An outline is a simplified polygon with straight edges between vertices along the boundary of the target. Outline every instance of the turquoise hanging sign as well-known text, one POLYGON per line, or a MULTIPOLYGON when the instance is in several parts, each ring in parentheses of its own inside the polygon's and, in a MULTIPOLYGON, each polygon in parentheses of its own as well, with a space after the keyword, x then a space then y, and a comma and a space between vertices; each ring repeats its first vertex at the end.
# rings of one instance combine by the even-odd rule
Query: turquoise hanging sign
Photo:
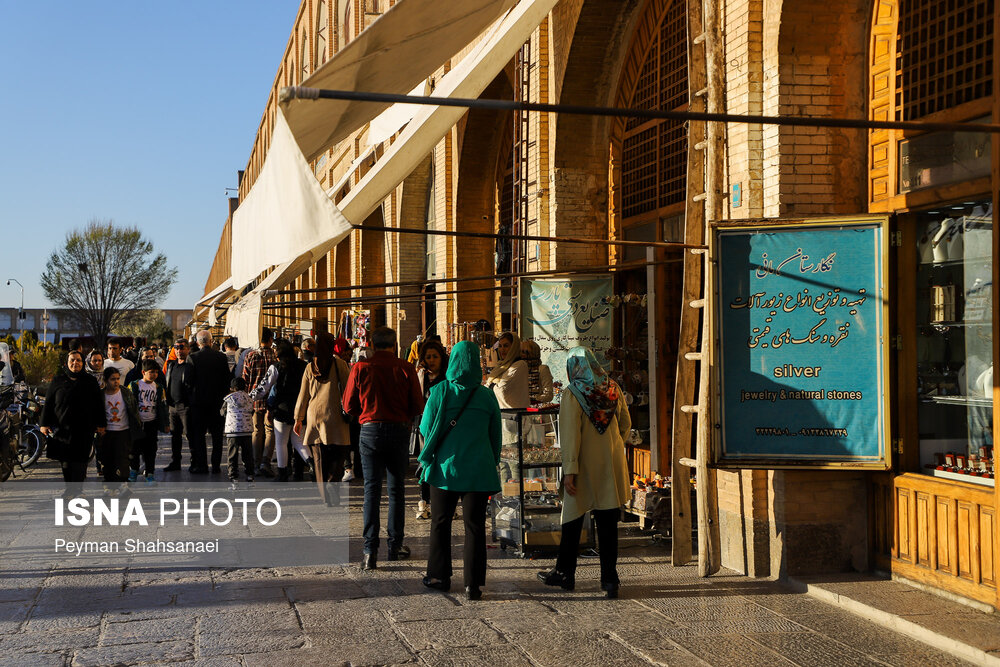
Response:
POLYGON ((888 355, 886 332, 886 279, 887 235, 885 217, 790 222, 749 227, 744 223, 722 223, 716 227, 714 245, 716 296, 715 310, 719 411, 718 461, 745 466, 772 467, 786 465, 886 468, 887 415, 886 370, 888 355))

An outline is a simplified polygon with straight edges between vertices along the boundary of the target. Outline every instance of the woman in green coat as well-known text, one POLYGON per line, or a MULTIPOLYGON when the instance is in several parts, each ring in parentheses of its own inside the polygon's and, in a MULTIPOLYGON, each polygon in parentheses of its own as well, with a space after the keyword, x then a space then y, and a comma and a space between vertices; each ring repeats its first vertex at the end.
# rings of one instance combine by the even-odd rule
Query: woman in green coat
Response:
POLYGON ((492 391, 481 385, 480 350, 473 342, 463 341, 455 345, 449 358, 446 381, 434 386, 426 403, 420 427, 425 443, 418 459, 422 466, 421 480, 431 486, 431 531, 427 575, 422 579, 425 586, 444 591, 450 590, 451 564, 451 526, 458 500, 462 501, 465 530, 464 561, 464 582, 469 600, 480 600, 486 575, 486 545, 485 530, 486 508, 490 495, 499 491, 501 487, 497 469, 501 447, 501 417, 498 402, 492 391))

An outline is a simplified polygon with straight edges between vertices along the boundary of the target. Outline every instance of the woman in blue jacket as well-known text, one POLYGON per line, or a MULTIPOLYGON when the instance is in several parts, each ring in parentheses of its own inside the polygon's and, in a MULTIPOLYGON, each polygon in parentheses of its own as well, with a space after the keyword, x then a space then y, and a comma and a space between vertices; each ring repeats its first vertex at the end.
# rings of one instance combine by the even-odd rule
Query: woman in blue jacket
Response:
POLYGON ((455 345, 449 358, 446 381, 432 387, 419 428, 426 441, 418 459, 423 467, 421 480, 431 486, 431 531, 427 575, 422 579, 425 586, 444 591, 450 590, 451 564, 451 524, 458 501, 462 500, 465 534, 464 557, 464 581, 468 600, 479 600, 486 576, 486 547, 485 528, 486 508, 490 496, 501 489, 498 468, 501 446, 501 418, 498 402, 492 391, 482 385, 479 347, 466 340, 455 345))

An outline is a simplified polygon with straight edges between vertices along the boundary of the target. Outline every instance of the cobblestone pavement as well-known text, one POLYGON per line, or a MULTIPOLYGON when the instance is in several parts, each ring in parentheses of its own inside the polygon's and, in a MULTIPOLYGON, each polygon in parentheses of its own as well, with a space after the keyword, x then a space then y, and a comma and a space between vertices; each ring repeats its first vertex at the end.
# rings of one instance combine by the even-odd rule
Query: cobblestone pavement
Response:
MULTIPOLYGON (((352 544, 352 565, 237 570, 140 568, 121 570, 0 571, 0 665, 89 665, 162 663, 212 665, 456 665, 728 665, 965 665, 951 656, 804 595, 791 593, 775 584, 726 573, 706 580, 697 578, 694 567, 671 567, 668 549, 632 527, 623 526, 620 564, 622 598, 607 601, 599 590, 597 559, 582 559, 574 593, 545 587, 535 579, 535 572, 552 566, 549 560, 528 561, 492 548, 484 600, 466 602, 458 574, 452 594, 429 591, 420 584, 426 557, 428 525, 407 515, 411 561, 381 562, 376 573, 359 569, 360 544, 352 544)), ((355 481, 351 490, 352 534, 360 534, 361 485, 355 481)), ((51 480, 57 477, 54 465, 45 461, 30 477, 51 480)), ((416 487, 407 488, 411 508, 416 503, 416 487)), ((460 572, 460 537, 456 535, 456 565, 460 572)))

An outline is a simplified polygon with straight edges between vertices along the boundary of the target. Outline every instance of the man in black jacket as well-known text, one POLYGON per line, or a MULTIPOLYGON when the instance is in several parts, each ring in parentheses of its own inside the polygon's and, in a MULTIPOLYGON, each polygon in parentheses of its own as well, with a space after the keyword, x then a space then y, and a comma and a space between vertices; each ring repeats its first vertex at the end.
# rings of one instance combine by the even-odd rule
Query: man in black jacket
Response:
POLYGON ((194 404, 195 382, 195 369, 189 358, 188 342, 182 338, 173 345, 178 359, 168 362, 166 374, 166 399, 169 409, 172 446, 172 461, 163 471, 177 471, 181 470, 182 444, 182 437, 186 435, 191 453, 193 466, 196 460, 194 442, 192 432, 192 413, 194 404))
POLYGON ((200 349, 190 356, 190 361, 194 364, 195 372, 194 414, 192 448, 196 456, 193 462, 191 472, 195 474, 203 474, 208 472, 206 431, 212 435, 212 473, 221 473, 221 463, 225 444, 223 440, 224 433, 224 419, 221 413, 222 401, 229 392, 231 376, 226 355, 214 349, 212 333, 203 329, 197 335, 197 342, 200 349))

